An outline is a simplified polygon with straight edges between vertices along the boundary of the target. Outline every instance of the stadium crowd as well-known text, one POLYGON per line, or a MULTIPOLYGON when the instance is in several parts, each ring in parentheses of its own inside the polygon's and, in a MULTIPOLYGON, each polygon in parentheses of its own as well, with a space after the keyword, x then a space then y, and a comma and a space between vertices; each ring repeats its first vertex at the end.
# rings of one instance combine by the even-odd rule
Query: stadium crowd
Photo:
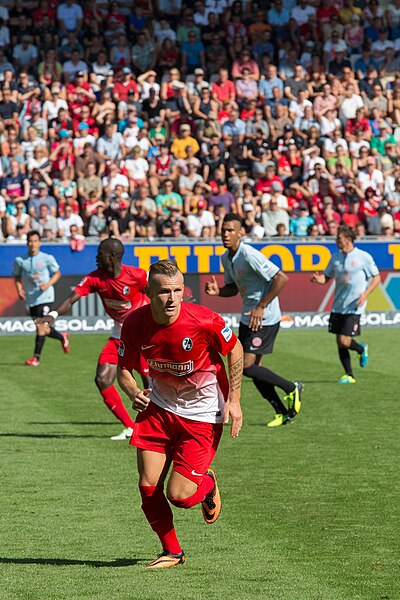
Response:
POLYGON ((0 5, 0 240, 7 242, 25 241, 29 229, 38 230, 44 239, 69 241, 76 250, 83 247, 86 236, 102 238, 112 233, 123 240, 167 238, 205 238, 219 236, 225 213, 239 212, 247 235, 254 239, 272 236, 331 236, 342 222, 355 229, 359 238, 367 235, 392 236, 400 234, 400 0, 383 5, 376 0, 258 0, 197 0, 185 3, 180 0, 101 1, 14 0, 0 5))

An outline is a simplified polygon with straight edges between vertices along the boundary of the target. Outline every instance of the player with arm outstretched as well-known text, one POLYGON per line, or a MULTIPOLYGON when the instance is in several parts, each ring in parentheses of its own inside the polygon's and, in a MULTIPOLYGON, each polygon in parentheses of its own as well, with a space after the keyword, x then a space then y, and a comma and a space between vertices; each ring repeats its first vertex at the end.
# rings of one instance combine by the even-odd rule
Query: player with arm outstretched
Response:
POLYGON ((378 286, 381 281, 379 271, 372 256, 368 253, 354 246, 355 232, 349 226, 343 225, 338 228, 336 241, 339 251, 333 254, 324 273, 315 272, 310 280, 314 283, 323 285, 333 278, 335 282, 335 292, 332 310, 329 322, 329 332, 336 334, 336 341, 340 360, 346 373, 338 380, 338 384, 352 384, 356 383, 351 363, 349 350, 355 351, 359 356, 360 366, 365 367, 369 360, 367 344, 356 342, 353 338, 360 335, 360 316, 365 313, 367 299, 371 292, 378 286))
MULTIPOLYGON (((30 316, 34 319, 48 314, 55 299, 54 286, 61 277, 60 268, 54 256, 41 251, 40 234, 32 229, 27 235, 28 254, 24 256, 15 258, 13 270, 18 297, 26 303, 30 316)), ((68 334, 61 334, 52 327, 48 327, 46 323, 36 325, 36 337, 33 357, 24 361, 27 366, 39 367, 41 354, 46 337, 60 341, 64 352, 68 353, 70 349, 68 334)))
POLYGON ((150 266, 147 292, 151 303, 130 314, 123 324, 119 354, 118 377, 119 384, 132 401, 133 408, 139 412, 130 443, 137 447, 140 492, 142 499, 142 509, 150 525, 159 538, 163 549, 161 554, 146 567, 152 569, 170 567, 185 562, 184 553, 176 535, 170 503, 179 508, 189 508, 201 503, 204 520, 209 524, 217 521, 221 508, 221 500, 215 472, 210 467, 219 443, 223 426, 231 417, 231 436, 236 439, 242 426, 242 414, 240 404, 240 391, 243 363, 242 345, 220 316, 207 308, 189 303, 182 303, 185 279, 174 261, 162 260, 150 266), (146 359, 150 370, 150 385, 145 389, 139 388, 131 372, 140 355, 146 359), (227 355, 229 379, 227 375, 221 355, 227 355), (164 484, 172 462, 172 467, 164 495, 164 484))
POLYGON ((244 375, 251 378, 261 395, 270 402, 276 413, 274 419, 268 423, 269 428, 287 424, 297 415, 301 407, 301 396, 303 385, 300 381, 289 381, 261 365, 263 355, 272 353, 275 340, 279 331, 281 315, 278 296, 288 280, 286 275, 260 252, 241 240, 242 220, 237 214, 229 213, 224 219, 222 226, 222 242, 227 251, 222 255, 221 260, 224 270, 225 285, 220 289, 214 276, 206 285, 206 294, 213 296, 230 297, 239 293, 243 300, 242 312, 239 330, 239 338, 244 350, 244 375), (276 386, 285 392, 286 407, 276 391, 276 386))
MULTIPOLYGON (((130 312, 150 302, 144 291, 147 285, 147 273, 142 269, 125 265, 121 263, 124 250, 124 246, 118 239, 110 238, 100 242, 96 258, 98 269, 83 278, 67 298, 59 305, 55 311, 51 311, 46 317, 35 320, 38 326, 44 323, 52 325, 58 316, 68 313, 73 305, 81 298, 91 293, 97 293, 100 297, 108 315, 114 319, 114 326, 111 336, 108 340, 99 357, 95 378, 95 382, 106 405, 122 423, 125 428, 121 433, 110 438, 114 440, 123 440, 131 437, 134 423, 123 403, 121 396, 114 385, 118 360, 118 350, 120 342, 120 334, 123 321, 130 312)), ((148 380, 148 367, 143 359, 134 366, 141 375, 146 387, 148 380)))

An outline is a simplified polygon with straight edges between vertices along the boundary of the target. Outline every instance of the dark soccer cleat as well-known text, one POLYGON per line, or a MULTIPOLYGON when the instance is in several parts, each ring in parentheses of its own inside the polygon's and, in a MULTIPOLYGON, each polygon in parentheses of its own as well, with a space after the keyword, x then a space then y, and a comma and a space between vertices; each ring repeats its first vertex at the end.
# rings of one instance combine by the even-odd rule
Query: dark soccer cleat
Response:
POLYGON ((293 418, 300 412, 301 408, 301 400, 302 392, 305 386, 299 381, 294 381, 295 390, 286 396, 285 395, 285 399, 288 403, 289 417, 293 418))
POLYGON ((70 344, 69 337, 68 333, 63 333, 61 334, 63 338, 63 339, 61 343, 62 344, 62 348, 64 353, 68 353, 70 350, 70 344))
POLYGON ((185 563, 185 557, 183 549, 179 554, 174 554, 164 551, 153 561, 147 565, 146 565, 145 569, 157 569, 173 567, 174 566, 185 563))
POLYGON ((40 365, 40 363, 39 359, 34 356, 30 359, 27 359, 25 362, 26 365, 35 367, 40 365))
POLYGON ((218 518, 220 514, 222 505, 220 495, 219 489, 215 472, 211 469, 207 469, 206 475, 209 475, 214 481, 214 486, 210 493, 206 497, 202 503, 202 511, 204 519, 208 524, 214 523, 218 518))

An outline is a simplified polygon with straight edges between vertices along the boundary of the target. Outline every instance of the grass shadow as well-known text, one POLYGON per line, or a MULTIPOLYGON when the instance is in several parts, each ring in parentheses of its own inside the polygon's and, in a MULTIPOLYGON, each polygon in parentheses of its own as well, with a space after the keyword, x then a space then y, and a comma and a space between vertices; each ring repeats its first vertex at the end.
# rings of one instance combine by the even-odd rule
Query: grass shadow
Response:
POLYGON ((28 422, 28 425, 83 425, 104 426, 110 426, 115 425, 115 421, 113 422, 92 422, 94 421, 89 422, 69 421, 65 422, 28 422))
POLYGON ((114 568, 132 566, 142 562, 149 562, 145 559, 132 558, 130 559, 124 559, 120 558, 109 561, 91 560, 44 558, 24 558, 0 557, 0 564, 22 564, 20 565, 29 564, 41 565, 64 566, 91 566, 97 568, 114 568))
POLYGON ((87 438, 98 439, 105 439, 104 436, 94 435, 89 434, 85 435, 63 434, 45 434, 37 433, 39 434, 31 433, 0 433, 0 437, 26 438, 49 439, 83 439, 87 438))

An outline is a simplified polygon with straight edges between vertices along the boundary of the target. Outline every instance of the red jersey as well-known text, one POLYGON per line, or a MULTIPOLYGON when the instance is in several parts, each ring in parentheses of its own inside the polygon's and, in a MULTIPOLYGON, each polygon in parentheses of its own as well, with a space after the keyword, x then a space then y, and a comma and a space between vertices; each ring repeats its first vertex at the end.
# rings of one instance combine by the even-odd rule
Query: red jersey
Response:
POLYGON ((147 272, 143 269, 125 265, 122 265, 122 270, 119 276, 115 278, 110 277, 105 271, 98 269, 85 276, 75 288, 74 292, 83 297, 93 293, 98 293, 102 301, 105 310, 108 315, 114 319, 115 325, 111 336, 119 339, 122 324, 129 312, 149 303, 149 298, 145 295, 144 290, 147 285, 147 272))
POLYGON ((145 306, 129 315, 123 324, 119 354, 119 366, 131 371, 141 355, 149 365, 150 376, 152 380, 149 386, 152 390, 149 399, 162 408, 192 420, 213 423, 223 422, 224 402, 227 397, 229 386, 221 354, 225 355, 234 348, 237 338, 219 315, 205 307, 189 303, 182 303, 179 317, 175 322, 167 325, 160 325, 153 318, 150 306, 145 306))

